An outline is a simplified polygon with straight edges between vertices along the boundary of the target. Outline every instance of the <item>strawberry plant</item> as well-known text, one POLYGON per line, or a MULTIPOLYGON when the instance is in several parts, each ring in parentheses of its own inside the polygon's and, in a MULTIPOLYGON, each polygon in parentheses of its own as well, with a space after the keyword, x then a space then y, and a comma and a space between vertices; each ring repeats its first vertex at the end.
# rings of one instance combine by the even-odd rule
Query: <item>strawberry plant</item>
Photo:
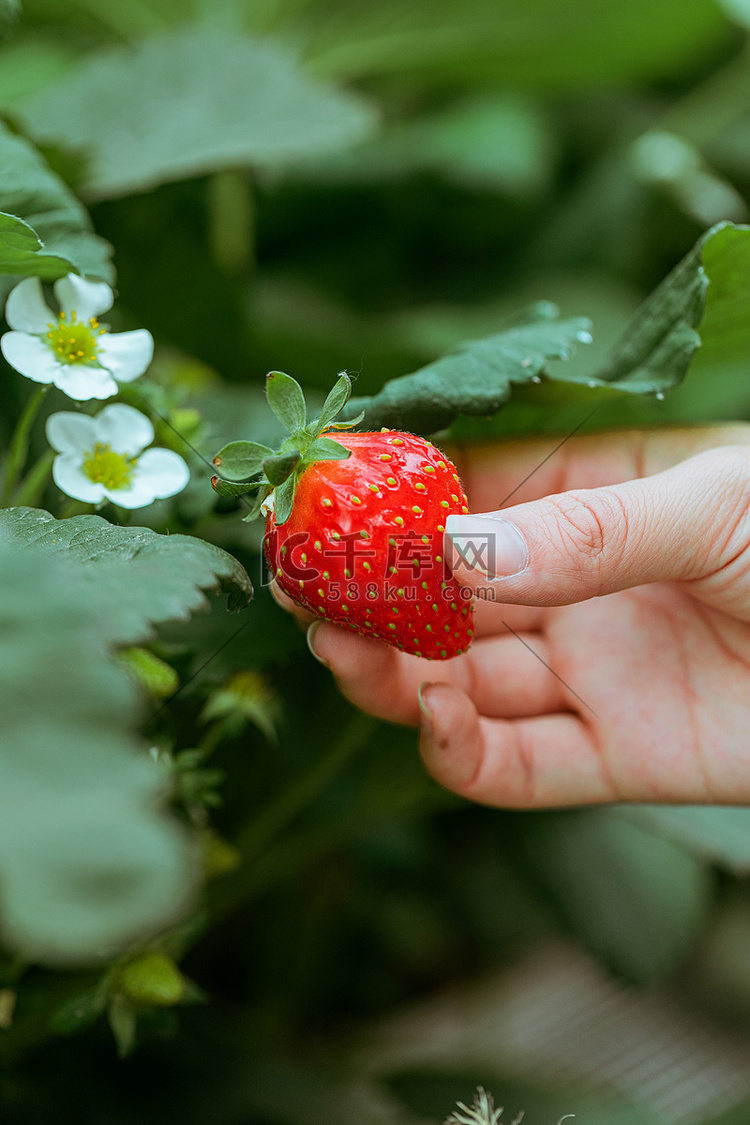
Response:
MULTIPOLYGON (((446 517, 486 507, 463 461, 473 442, 492 447, 499 475, 483 496, 501 509, 573 433, 750 419, 750 171, 747 0, 379 0, 375 5, 337 0, 108 0, 0 0, 0 602, 0 1120, 7 1125, 423 1125, 446 1115, 457 1125, 554 1122, 571 1112, 579 1125, 701 1125, 750 1119, 746 1037, 750 1022, 750 810, 739 806, 628 805, 529 813, 477 807, 438 787, 425 772, 414 729, 361 713, 309 653, 297 621, 271 598, 270 578, 305 612, 333 623, 320 640, 404 673, 400 692, 414 701, 422 679, 470 684, 493 696, 498 672, 477 675, 493 621, 513 664, 509 707, 558 664, 501 606, 463 600, 445 560, 446 517), (527 436, 537 443, 524 471, 508 470, 527 436)), ((642 651, 635 661, 657 687, 659 651, 642 651)), ((383 689, 383 715, 396 716, 394 693, 383 689)), ((666 705, 658 718, 666 746, 672 721, 666 705)))

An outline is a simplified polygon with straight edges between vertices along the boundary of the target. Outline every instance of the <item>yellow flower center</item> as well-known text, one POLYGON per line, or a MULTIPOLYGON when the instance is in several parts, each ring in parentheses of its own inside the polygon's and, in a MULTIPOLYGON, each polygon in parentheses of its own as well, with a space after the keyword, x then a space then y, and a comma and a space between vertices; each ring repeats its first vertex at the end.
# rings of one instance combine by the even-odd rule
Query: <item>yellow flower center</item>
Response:
POLYGON ((136 463, 136 458, 128 458, 112 450, 108 444, 97 443, 92 451, 85 451, 82 469, 92 483, 98 483, 110 490, 116 490, 123 489, 129 486, 136 463))
POLYGON ((61 312, 57 323, 48 324, 49 330, 46 335, 49 346, 60 363, 71 364, 95 364, 98 353, 97 337, 106 331, 100 328, 96 317, 90 318, 88 322, 77 322, 76 311, 72 310, 68 322, 65 312, 61 312))

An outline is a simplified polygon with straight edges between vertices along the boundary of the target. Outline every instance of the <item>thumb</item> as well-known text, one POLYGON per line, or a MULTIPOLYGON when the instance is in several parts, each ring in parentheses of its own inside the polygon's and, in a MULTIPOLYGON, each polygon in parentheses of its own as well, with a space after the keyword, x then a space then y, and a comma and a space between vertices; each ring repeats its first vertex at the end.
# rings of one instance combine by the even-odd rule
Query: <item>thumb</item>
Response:
POLYGON ((540 606, 565 605, 647 583, 674 580, 698 580, 695 594, 708 595, 712 582, 718 599, 735 604, 739 593, 744 606, 750 607, 750 550, 750 449, 738 446, 708 450, 658 474, 602 488, 573 490, 499 511, 476 515, 450 515, 446 522, 446 556, 458 581, 489 601, 540 606))

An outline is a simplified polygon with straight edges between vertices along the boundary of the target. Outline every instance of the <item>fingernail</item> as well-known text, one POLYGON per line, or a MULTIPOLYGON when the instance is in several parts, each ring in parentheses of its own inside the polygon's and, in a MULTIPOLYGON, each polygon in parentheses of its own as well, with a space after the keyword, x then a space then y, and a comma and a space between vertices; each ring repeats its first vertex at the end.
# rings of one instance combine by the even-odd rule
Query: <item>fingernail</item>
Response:
POLYGON ((424 682, 419 686, 418 693, 418 700, 421 717, 421 727, 428 733, 432 731, 434 722, 432 713, 424 697, 424 691, 433 685, 429 682, 424 682))
POLYGON ((323 622, 317 621, 311 624, 307 630, 306 635, 307 644, 310 652, 315 659, 326 668, 329 668, 327 661, 316 651, 314 642, 316 634, 323 622))
POLYGON ((527 567, 529 559, 528 547, 521 533, 514 524, 504 519, 470 515, 451 515, 447 517, 445 534, 451 548, 450 566, 454 574, 461 571, 482 573, 489 578, 509 577, 520 573, 527 567))

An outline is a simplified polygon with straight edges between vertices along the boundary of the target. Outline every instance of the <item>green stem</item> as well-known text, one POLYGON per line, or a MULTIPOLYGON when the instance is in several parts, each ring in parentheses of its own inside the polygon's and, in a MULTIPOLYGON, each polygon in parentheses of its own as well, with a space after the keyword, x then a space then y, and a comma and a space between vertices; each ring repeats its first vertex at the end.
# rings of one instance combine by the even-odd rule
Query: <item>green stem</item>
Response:
POLYGON ((14 506, 38 506, 43 491, 48 481, 54 459, 56 455, 54 450, 48 449, 40 457, 20 483, 14 499, 14 506))
POLYGON ((233 843, 242 854, 243 864, 236 876, 224 880, 212 895, 211 916, 215 919, 231 914, 244 900, 247 887, 252 889, 254 882, 254 861, 281 832, 302 812, 309 807, 329 783, 343 768, 366 741, 375 727, 375 722, 363 715, 355 715, 324 755, 313 763, 310 768, 276 796, 266 807, 254 815, 233 843))
POLYGON ((0 987, 12 987, 18 984, 26 971, 29 967, 29 963, 18 956, 9 956, 0 967, 0 987))
POLYGON ((118 525, 126 527, 131 524, 133 516, 132 510, 123 508, 115 504, 112 504, 112 508, 114 512, 115 518, 118 525))
POLYGON ((92 514, 94 510, 93 505, 85 502, 74 499, 68 499, 62 506, 59 513, 59 519, 65 519, 87 514, 92 514))
MULTIPOLYGON (((355 816, 344 810, 340 816, 312 830, 305 828, 289 833, 270 850, 262 855, 254 865, 231 884, 230 894, 218 896, 212 908, 212 922, 220 921, 239 907, 281 882, 295 877, 318 864, 336 849, 360 839, 402 815, 456 807, 461 801, 447 793, 437 793, 430 797, 431 805, 426 804, 423 791, 410 789, 395 798, 390 794, 387 803, 381 802, 355 816)), ((221 891, 221 884, 217 884, 217 892, 221 891)))
POLYGON ((264 810, 254 816, 235 841, 235 845, 246 859, 254 857, 301 812, 313 802, 325 787, 340 771, 362 744, 373 728, 374 722, 361 715, 356 715, 343 730, 339 738, 334 741, 327 753, 313 763, 311 767, 278 795, 264 810))
POLYGON ((221 721, 218 721, 211 725, 198 744, 198 749, 202 752, 204 759, 208 758, 215 750, 222 740, 224 733, 224 728, 221 721))
POLYGON ((213 258, 220 270, 229 275, 245 274, 252 269, 255 257, 255 223, 253 187, 246 170, 226 169, 213 174, 208 183, 209 241, 213 258))
POLYGON ((24 466, 27 458, 30 432, 42 402, 49 389, 49 385, 41 385, 30 396, 22 412, 11 440, 2 497, 0 501, 0 507, 8 507, 20 473, 24 466))
POLYGON ((33 1004, 19 1009, 11 1027, 0 1034, 0 1066, 6 1069, 15 1064, 25 1055, 51 1038, 50 1020, 57 1010, 96 983, 99 974, 93 973, 61 973, 49 976, 43 995, 38 996, 33 1004))

